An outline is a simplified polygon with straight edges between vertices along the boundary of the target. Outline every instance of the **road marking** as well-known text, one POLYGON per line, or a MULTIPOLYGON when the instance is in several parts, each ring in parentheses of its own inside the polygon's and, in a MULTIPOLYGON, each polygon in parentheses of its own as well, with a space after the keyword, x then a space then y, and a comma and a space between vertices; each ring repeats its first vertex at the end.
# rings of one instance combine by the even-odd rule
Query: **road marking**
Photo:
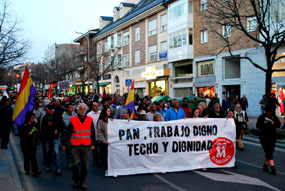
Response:
POLYGON ((230 172, 223 170, 219 170, 228 174, 211 173, 207 172, 193 171, 196 173, 209 179, 216 181, 225 182, 238 183, 252 185, 267 187, 268 188, 276 191, 280 191, 280 190, 264 182, 259 179, 243 175, 230 172))
MULTIPOLYGON (((260 144, 258 143, 254 143, 249 141, 243 140, 243 143, 251 145, 258 146, 260 148, 262 148, 260 144)), ((280 152, 284 152, 285 154, 285 149, 283 149, 275 147, 275 150, 280 152)))
MULTIPOLYGON (((246 164, 260 169, 264 169, 263 168, 257 165, 243 161, 239 160, 235 160, 238 162, 246 164)), ((277 174, 283 175, 284 177, 285 173, 277 171, 277 174)))
POLYGON ((161 176, 157 174, 151 174, 163 182, 167 184, 173 188, 174 189, 180 191, 188 191, 180 187, 169 181, 161 176))
MULTIPOLYGON (((15 160, 16 164, 20 169, 24 169, 24 166, 22 161, 21 158, 20 154, 18 150, 14 141, 14 138, 11 138, 10 141, 13 151, 17 160, 15 160)), ((34 191, 34 189, 29 178, 28 177, 24 175, 23 177, 25 185, 27 186, 27 190, 32 191, 34 191)))

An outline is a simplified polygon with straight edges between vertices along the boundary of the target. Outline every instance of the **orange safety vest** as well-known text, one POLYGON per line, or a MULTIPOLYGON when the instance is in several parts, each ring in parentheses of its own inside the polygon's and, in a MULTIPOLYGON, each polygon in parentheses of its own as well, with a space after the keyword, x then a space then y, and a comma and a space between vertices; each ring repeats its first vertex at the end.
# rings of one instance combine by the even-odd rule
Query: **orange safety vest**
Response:
POLYGON ((75 117, 71 117, 70 120, 73 126, 73 131, 71 139, 71 145, 91 145, 91 125, 93 120, 90 116, 86 116, 86 117, 83 124, 81 122, 78 117, 79 116, 73 116, 75 117))

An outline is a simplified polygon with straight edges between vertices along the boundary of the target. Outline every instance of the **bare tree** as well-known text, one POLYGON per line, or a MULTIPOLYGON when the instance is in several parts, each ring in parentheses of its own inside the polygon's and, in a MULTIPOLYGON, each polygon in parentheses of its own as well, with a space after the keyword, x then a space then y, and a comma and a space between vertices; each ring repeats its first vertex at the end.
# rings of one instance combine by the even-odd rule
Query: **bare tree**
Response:
POLYGON ((201 12, 204 23, 209 27, 211 32, 219 37, 220 44, 222 43, 220 52, 228 50, 232 57, 242 59, 246 59, 255 67, 265 72, 266 78, 265 88, 267 99, 270 95, 272 76, 273 72, 278 72, 285 71, 284 69, 273 69, 274 63, 285 57, 285 56, 277 56, 278 50, 284 42, 285 36, 285 25, 284 18, 281 18, 281 9, 284 8, 284 0, 279 1, 267 0, 209 0, 207 4, 207 9, 201 12), (264 67, 246 55, 244 56, 237 56, 232 54, 232 52, 240 42, 240 40, 245 38, 249 41, 255 42, 257 46, 263 46, 265 55, 267 67, 264 67), (233 32, 239 32, 239 35, 228 37, 229 28, 231 28, 233 32), (256 30, 249 30, 251 26, 256 30), (221 29, 224 27, 224 35, 221 29))
POLYGON ((30 46, 30 42, 24 40, 19 36, 21 32, 21 30, 19 27, 19 23, 17 19, 13 20, 12 21, 11 16, 8 12, 8 4, 6 0, 5 0, 2 6, 2 4, 1 3, 0 18, 0 67, 3 67, 13 63, 13 62, 17 61, 25 55, 30 46))
POLYGON ((98 49, 97 43, 95 43, 95 47, 96 47, 93 52, 93 56, 88 63, 91 73, 96 82, 96 85, 97 93, 100 93, 99 82, 103 77, 105 75, 116 69, 121 69, 121 58, 115 49, 114 48, 112 52, 103 52, 101 46, 98 51, 97 49, 98 49))
POLYGON ((62 52, 61 54, 56 56, 55 58, 51 60, 47 60, 45 64, 45 69, 48 73, 49 75, 49 79, 57 81, 68 80, 69 80, 73 79, 74 75, 74 74, 81 66, 81 64, 77 57, 79 50, 77 46, 73 46, 69 49, 65 51, 67 52, 62 52))

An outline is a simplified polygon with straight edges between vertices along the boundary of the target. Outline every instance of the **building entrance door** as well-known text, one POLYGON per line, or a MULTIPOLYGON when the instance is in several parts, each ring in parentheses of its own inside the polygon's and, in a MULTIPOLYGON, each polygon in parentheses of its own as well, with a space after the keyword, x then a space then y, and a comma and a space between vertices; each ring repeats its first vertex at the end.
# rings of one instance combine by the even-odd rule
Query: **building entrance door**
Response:
POLYGON ((223 96, 224 95, 226 95, 229 102, 230 108, 233 109, 235 108, 233 108, 234 106, 234 102, 237 94, 238 95, 240 99, 240 85, 230 85, 228 86, 224 86, 223 96))

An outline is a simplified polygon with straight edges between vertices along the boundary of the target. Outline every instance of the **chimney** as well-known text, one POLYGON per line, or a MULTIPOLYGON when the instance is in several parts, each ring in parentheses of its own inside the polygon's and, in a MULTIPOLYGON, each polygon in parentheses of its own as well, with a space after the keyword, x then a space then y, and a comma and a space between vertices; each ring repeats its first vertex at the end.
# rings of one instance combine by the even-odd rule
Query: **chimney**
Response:
POLYGON ((137 3, 141 1, 139 0, 125 0, 126 3, 138 4, 137 3))
POLYGON ((120 7, 114 7, 113 12, 113 22, 116 22, 119 18, 120 20, 120 7))
POLYGON ((130 10, 134 7, 136 6, 134 5, 136 4, 132 3, 121 2, 119 8, 120 6, 120 11, 119 9, 120 13, 120 18, 124 17, 128 12, 130 10))
POLYGON ((100 16, 100 30, 113 21, 113 17, 104 16, 100 16))

